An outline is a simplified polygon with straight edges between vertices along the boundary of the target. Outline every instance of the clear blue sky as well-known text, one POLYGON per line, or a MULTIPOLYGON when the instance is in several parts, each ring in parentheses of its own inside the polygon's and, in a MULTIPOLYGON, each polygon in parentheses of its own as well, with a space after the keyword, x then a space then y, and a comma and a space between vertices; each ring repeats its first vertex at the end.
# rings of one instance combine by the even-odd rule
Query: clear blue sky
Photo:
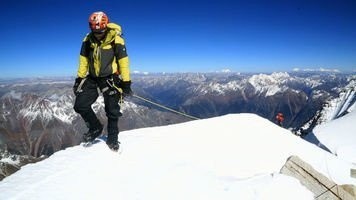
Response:
POLYGON ((0 77, 51 76, 76 75, 80 47, 82 39, 88 31, 88 16, 95 11, 103 11, 107 13, 111 21, 119 23, 123 28, 126 43, 131 62, 131 70, 158 72, 207 72, 228 68, 234 71, 251 72, 289 71, 293 68, 335 68, 345 71, 354 71, 356 67, 356 1, 332 0, 307 0, 303 1, 291 0, 269 1, 265 0, 257 1, 229 1, 225 0, 187 1, 183 0, 147 1, 128 0, 124 1, 104 0, 19 0, 2 2, 0 16, 1 20, 0 77))

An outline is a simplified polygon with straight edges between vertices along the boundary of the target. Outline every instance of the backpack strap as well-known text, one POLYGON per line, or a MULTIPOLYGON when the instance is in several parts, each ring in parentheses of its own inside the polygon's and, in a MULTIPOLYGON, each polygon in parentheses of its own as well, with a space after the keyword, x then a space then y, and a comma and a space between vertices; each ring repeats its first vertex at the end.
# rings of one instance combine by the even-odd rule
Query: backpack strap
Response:
POLYGON ((114 54, 117 66, 117 74, 120 74, 119 67, 118 53, 116 49, 115 40, 115 39, 109 44, 111 44, 114 54))

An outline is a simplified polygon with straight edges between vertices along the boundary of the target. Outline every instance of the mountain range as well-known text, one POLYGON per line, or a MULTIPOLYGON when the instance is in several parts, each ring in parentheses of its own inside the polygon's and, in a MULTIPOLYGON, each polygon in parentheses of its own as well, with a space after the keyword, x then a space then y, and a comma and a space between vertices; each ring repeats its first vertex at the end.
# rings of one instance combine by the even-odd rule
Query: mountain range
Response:
MULTIPOLYGON (((337 114, 328 118, 335 118, 346 113, 349 107, 356 101, 355 88, 356 75, 336 73, 295 72, 291 73, 281 72, 269 74, 245 74, 228 72, 230 73, 221 73, 133 74, 133 91, 139 96, 184 113, 200 118, 208 118, 233 113, 254 113, 273 122, 277 113, 282 112, 286 118, 282 125, 298 134, 306 135, 316 125, 321 123, 331 110, 337 110, 337 114)), ((13 155, 30 156, 34 158, 50 155, 57 151, 80 143, 82 134, 87 130, 82 120, 73 110, 73 103, 75 98, 72 91, 73 77, 59 78, 5 79, 0 81, 0 148, 13 155)), ((184 122, 191 120, 185 117, 165 110, 134 97, 128 97, 121 106, 123 115, 119 122, 121 131, 146 127, 159 126, 184 122)), ((105 114, 103 100, 101 95, 93 106, 103 124, 105 124, 105 114)))
MULTIPOLYGON (((324 73, 315 73, 303 72, 301 73, 283 73, 261 74, 219 73, 174 74, 162 75, 161 74, 140 76, 135 83, 138 88, 138 92, 161 103, 201 118, 213 117, 231 113, 254 113, 273 121, 278 112, 282 112, 285 116, 284 127, 294 130, 298 130, 314 117, 317 111, 322 110, 328 102, 339 97, 342 92, 355 91, 355 82, 356 76, 352 74, 324 73)), ((350 97, 351 102, 355 101, 354 93, 350 97)))

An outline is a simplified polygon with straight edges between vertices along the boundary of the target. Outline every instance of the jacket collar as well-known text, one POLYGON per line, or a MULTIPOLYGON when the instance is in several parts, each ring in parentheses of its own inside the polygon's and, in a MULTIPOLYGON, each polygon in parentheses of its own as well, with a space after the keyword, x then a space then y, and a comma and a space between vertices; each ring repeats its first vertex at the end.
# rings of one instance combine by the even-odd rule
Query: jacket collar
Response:
POLYGON ((95 43, 100 45, 101 46, 105 46, 112 43, 115 40, 116 32, 115 30, 109 29, 106 35, 103 40, 99 41, 95 38, 92 32, 89 35, 89 39, 91 43, 95 43))

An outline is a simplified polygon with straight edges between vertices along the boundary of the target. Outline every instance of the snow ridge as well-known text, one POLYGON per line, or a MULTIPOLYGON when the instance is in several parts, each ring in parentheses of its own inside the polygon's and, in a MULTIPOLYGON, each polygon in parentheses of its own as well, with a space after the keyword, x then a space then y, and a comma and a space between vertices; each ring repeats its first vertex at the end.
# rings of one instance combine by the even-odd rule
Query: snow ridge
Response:
POLYGON ((338 118, 346 113, 351 112, 353 107, 355 107, 356 106, 352 105, 356 103, 356 80, 352 80, 343 90, 340 94, 338 98, 333 99, 329 101, 323 109, 321 114, 320 123, 327 122, 338 118))
POLYGON ((20 171, 11 176, 4 179, 0 184, 0 199, 46 199, 50 196, 59 199, 115 199, 119 197, 126 200, 137 199, 200 199, 211 200, 222 199, 226 200, 239 199, 251 200, 258 199, 314 199, 313 194, 293 178, 279 173, 280 169, 291 155, 296 155, 313 166, 318 171, 339 184, 356 184, 356 180, 349 177, 349 170, 353 165, 297 137, 290 132, 254 114, 235 114, 161 127, 140 129, 123 132, 119 135, 123 150, 121 156, 109 150, 104 142, 100 142, 89 148, 78 145, 56 153, 44 161, 23 167, 20 171), (96 190, 87 190, 94 185, 96 190))

